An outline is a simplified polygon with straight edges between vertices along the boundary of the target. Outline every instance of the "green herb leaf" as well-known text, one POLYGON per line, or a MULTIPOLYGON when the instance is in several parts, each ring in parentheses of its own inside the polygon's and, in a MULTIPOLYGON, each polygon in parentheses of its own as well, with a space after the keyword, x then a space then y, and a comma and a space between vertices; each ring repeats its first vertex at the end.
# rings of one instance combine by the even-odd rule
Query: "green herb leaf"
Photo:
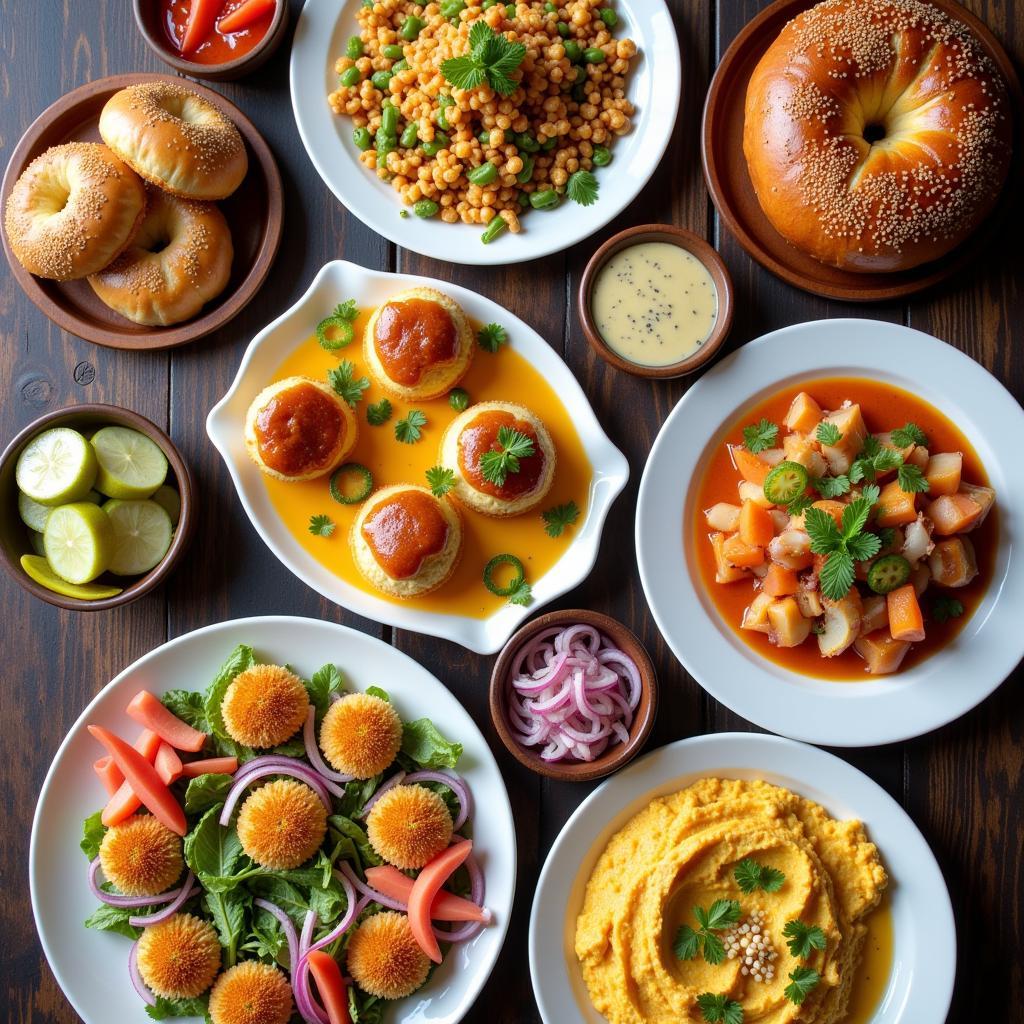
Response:
MULTIPOLYGON (((353 819, 343 815, 333 815, 328 818, 328 824, 335 839, 348 839, 347 843, 342 844, 345 852, 340 853, 341 859, 352 860, 361 871, 367 867, 380 865, 382 860, 373 849, 363 828, 353 819)), ((377 789, 381 780, 377 776, 373 789, 377 789)), ((362 811, 362 802, 357 810, 362 811)))
POLYGON ((207 719, 203 695, 197 691, 180 689, 168 691, 161 697, 161 701, 165 707, 188 724, 199 731, 206 733, 211 731, 209 723, 207 719))
POLYGON ((784 994, 787 999, 797 1005, 802 1005, 807 995, 820 983, 820 976, 817 971, 801 965, 797 967, 789 974, 790 984, 785 987, 784 994))
POLYGON ((514 43, 495 31, 482 19, 475 22, 470 31, 470 54, 445 60, 441 65, 442 73, 449 83, 456 88, 466 90, 477 88, 486 82, 496 92, 503 96, 509 96, 520 85, 512 76, 526 56, 526 47, 520 43, 514 43))
POLYGON ((941 624, 963 615, 965 610, 961 601, 951 598, 938 598, 931 604, 930 617, 936 622, 941 624))
POLYGON ((724 944, 720 938, 711 931, 705 931, 703 941, 703 956, 706 962, 713 965, 721 964, 725 957, 725 951, 724 944))
POLYGON ((879 529, 877 533, 880 543, 880 550, 892 547, 896 539, 895 530, 891 527, 885 527, 879 529))
POLYGON ((822 421, 818 426, 816 430, 816 438, 822 445, 833 447, 837 445, 841 440, 843 435, 836 424, 828 421, 822 421))
POLYGON ((854 560, 846 550, 836 550, 829 555, 820 573, 819 581, 823 594, 831 600, 839 601, 848 593, 855 580, 855 567, 854 560))
POLYGON ((507 332, 504 327, 496 323, 490 323, 480 328, 478 335, 478 343, 480 347, 491 353, 497 352, 503 344, 507 342, 507 332))
POLYGON ((476 89, 486 81, 485 69, 476 61, 471 54, 445 60, 442 64, 442 73, 450 84, 456 88, 464 90, 476 89))
POLYGON ((747 427, 743 428, 744 445, 751 453, 756 454, 768 449, 774 444, 778 434, 778 426, 763 418, 758 423, 747 427))
POLYGON ((720 930, 735 925, 739 920, 741 913, 741 908, 738 900, 726 899, 718 899, 712 903, 703 920, 697 912, 700 908, 693 908, 702 926, 714 930, 720 930))
POLYGON ((422 769, 435 770, 446 768, 455 768, 463 752, 462 744, 447 740, 430 719, 423 718, 404 724, 401 749, 402 753, 422 769))
POLYGON ((814 504, 815 499, 812 495, 802 494, 793 499, 786 507, 787 513, 792 516, 799 516, 814 504))
POLYGON ((928 446, 928 437, 919 426, 909 421, 905 426, 891 432, 891 438, 894 444, 901 448, 905 448, 913 445, 928 446))
POLYGON ((877 535, 863 533, 870 513, 879 496, 879 489, 872 484, 864 488, 860 497, 854 499, 844 508, 841 528, 837 526, 831 516, 817 508, 806 509, 805 527, 811 539, 811 549, 815 554, 828 555, 818 578, 823 595, 830 600, 839 601, 847 594, 855 579, 855 562, 871 558, 881 549, 881 543, 877 535))
POLYGON ((735 878, 740 888, 745 894, 750 894, 759 889, 771 893, 778 892, 785 879, 785 874, 780 870, 763 865, 750 858, 745 858, 736 865, 733 872, 735 878))
POLYGON ((335 523, 331 520, 329 516, 321 514, 311 516, 308 529, 310 533, 316 536, 329 537, 335 532, 335 523))
POLYGON ((567 503, 555 506, 542 512, 542 518, 545 523, 545 532, 551 537, 556 538, 560 536, 568 526, 574 525, 578 521, 579 511, 575 501, 571 500, 567 503))
POLYGON ((677 959, 688 960, 694 958, 701 949, 702 943, 700 935, 689 925, 683 925, 678 929, 673 945, 673 952, 677 959))
POLYGON ((799 920, 791 920, 783 927, 783 934, 787 941, 788 948, 793 956, 805 959, 811 955, 812 950, 824 950, 826 946, 826 937, 821 928, 815 925, 808 925, 799 920))
POLYGON ((486 451, 480 458, 480 469, 485 479, 499 487, 504 485, 509 474, 519 473, 521 459, 531 457, 536 453, 533 438, 509 426, 500 426, 497 441, 499 449, 486 451))
POLYGON ((188 815, 203 814, 213 806, 222 806, 233 783, 233 776, 225 774, 213 773, 203 775, 190 779, 187 786, 185 796, 185 810, 188 815))
POLYGON ((102 811, 98 811, 84 819, 80 847, 90 861, 94 860, 99 854, 99 848, 107 829, 101 820, 102 811))
POLYGON ((179 999, 170 999, 160 996, 154 996, 155 1004, 146 1006, 146 1012, 151 1019, 158 1020, 181 1017, 198 1017, 204 1019, 208 1018, 208 993, 198 997, 179 999))
POLYGON ((345 689, 345 679, 335 664, 327 663, 315 672, 305 684, 310 701, 316 711, 317 723, 327 711, 330 705, 330 699, 332 695, 342 693, 345 689))
POLYGON ((362 398, 362 394, 370 385, 369 381, 365 376, 354 379, 355 367, 350 360, 342 360, 336 368, 328 370, 327 378, 330 385, 349 405, 354 407, 362 398))
POLYGON ((527 607, 532 601, 532 586, 523 579, 508 597, 508 603, 513 605, 527 607))
POLYGON ((373 426, 379 426, 390 420, 392 413, 392 404, 386 397, 378 402, 368 405, 366 412, 368 423, 373 426))
POLYGON ((742 1005, 725 994, 715 994, 707 992, 697 995, 697 1002, 704 1020, 710 1024, 742 1024, 744 1018, 742 1005))
POLYGON ((138 913, 138 909, 115 907, 102 904, 84 922, 85 927, 100 931, 109 931, 135 940, 142 934, 142 929, 132 926, 128 919, 138 913))
POLYGON ((426 470, 426 479, 433 495, 439 498, 444 496, 455 486, 455 472, 449 468, 438 465, 426 470))
POLYGON ((897 473, 898 484, 901 490, 908 493, 926 492, 930 490, 930 485, 919 466, 911 464, 904 464, 899 466, 897 473))
POLYGON ((566 187, 566 195, 573 201, 585 207, 592 205, 598 200, 599 184, 597 178, 588 170, 578 170, 569 177, 566 187))
POLYGON ((849 492, 851 487, 851 482, 846 474, 833 477, 812 478, 811 485, 824 499, 835 499, 849 492))
POLYGON ((422 433, 421 428, 427 424, 427 418, 421 411, 414 409, 409 411, 406 417, 395 424, 394 430, 395 438, 402 443, 413 444, 420 440, 422 433))

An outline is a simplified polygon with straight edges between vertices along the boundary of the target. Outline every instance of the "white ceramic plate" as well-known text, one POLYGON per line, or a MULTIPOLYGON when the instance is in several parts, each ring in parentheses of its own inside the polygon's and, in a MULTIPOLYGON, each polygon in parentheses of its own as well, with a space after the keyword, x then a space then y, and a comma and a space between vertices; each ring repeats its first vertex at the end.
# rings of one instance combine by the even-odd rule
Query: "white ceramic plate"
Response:
POLYGON ((495 653, 527 616, 584 581, 595 564, 606 514, 629 478, 628 461, 606 436, 575 377, 555 351, 530 327, 496 303, 476 293, 447 282, 368 270, 348 262, 336 261, 323 266, 303 298, 255 337, 245 352, 233 385, 208 416, 207 433, 225 460, 244 509, 263 540, 283 564, 319 594, 356 613, 388 625, 453 640, 478 653, 495 653), (457 299, 469 317, 483 323, 497 321, 507 328, 510 346, 540 370, 561 398, 571 416, 593 470, 586 517, 574 528, 572 539, 558 563, 532 584, 534 601, 528 608, 506 605, 486 619, 425 611, 381 599, 348 583, 321 564, 297 542, 272 505, 260 472, 244 450, 243 425, 248 406, 295 347, 308 341, 324 311, 355 294, 362 305, 378 305, 397 292, 413 285, 433 286, 457 299))
POLYGON ((467 1012, 493 969, 505 938, 515 890, 516 840, 511 810, 501 774, 483 736, 461 705, 436 678, 402 652, 362 633, 330 622, 290 617, 261 617, 230 621, 203 628, 162 645, 124 670, 101 691, 79 718, 58 750, 43 786, 34 819, 30 853, 30 879, 33 910, 43 950, 60 987, 85 1024, 143 1024, 150 1019, 129 981, 127 968, 128 940, 121 936, 85 930, 82 923, 97 906, 86 885, 87 863, 79 848, 82 820, 104 803, 104 792, 90 767, 99 750, 85 728, 93 722, 121 732, 135 728, 123 710, 133 694, 144 687, 159 695, 172 688, 204 689, 232 649, 241 642, 251 644, 261 658, 288 664, 307 675, 329 661, 338 664, 352 688, 362 691, 374 683, 387 689, 404 719, 430 717, 446 736, 465 745, 460 769, 475 797, 474 826, 478 854, 486 880, 486 900, 496 922, 449 955, 420 992, 390 1008, 387 1024, 456 1024, 467 1012))
POLYGON ((361 165, 352 138, 352 119, 333 114, 326 97, 338 86, 334 65, 349 36, 357 32, 356 12, 361 0, 306 0, 295 30, 290 62, 290 86, 295 121, 309 157, 325 183, 348 210, 379 234, 405 248, 433 258, 461 264, 496 265, 530 260, 569 248, 609 223, 638 195, 661 161, 674 129, 679 102, 681 75, 679 48, 671 16, 664 0, 617 0, 613 5, 621 17, 616 33, 633 39, 639 50, 628 79, 627 94, 637 109, 632 132, 614 141, 612 164, 598 171, 601 192, 597 203, 584 209, 570 202, 553 212, 533 212, 523 218, 523 231, 517 235, 506 233, 489 246, 480 243, 481 227, 399 216, 402 203, 395 190, 361 165))
POLYGON ((1024 532, 1024 463, 1015 440, 1024 437, 1024 411, 1002 385, 970 357, 933 337, 899 325, 862 319, 838 319, 794 325, 751 341, 715 367, 687 392, 665 423, 653 447, 640 485, 635 532, 640 576, 654 619, 681 664, 712 696, 755 724, 782 735, 831 746, 879 745, 921 735, 960 717, 994 691, 1024 656, 1024 633, 1018 625, 1024 594, 1019 545, 1024 532), (998 495, 999 545, 993 582, 977 611, 954 642, 919 664, 897 675, 848 683, 820 681, 791 672, 761 657, 733 633, 700 585, 692 529, 703 467, 726 429, 749 408, 778 391, 809 380, 844 376, 873 378, 913 392, 946 414, 972 442, 998 495))
POLYGON ((607 1024, 592 1006, 574 952, 575 921, 582 906, 587 879, 611 836, 654 798, 677 791, 704 777, 767 780, 821 804, 836 819, 861 819, 871 841, 877 845, 890 878, 890 901, 894 933, 894 961, 889 980, 871 1024, 944 1024, 952 995, 956 966, 956 934, 951 905, 942 874, 927 843, 905 811, 874 781, 832 754, 788 740, 760 734, 723 733, 682 740, 650 753, 603 784, 583 802, 562 830, 546 860, 535 893, 529 929, 529 960, 535 995, 545 1024, 607 1024))

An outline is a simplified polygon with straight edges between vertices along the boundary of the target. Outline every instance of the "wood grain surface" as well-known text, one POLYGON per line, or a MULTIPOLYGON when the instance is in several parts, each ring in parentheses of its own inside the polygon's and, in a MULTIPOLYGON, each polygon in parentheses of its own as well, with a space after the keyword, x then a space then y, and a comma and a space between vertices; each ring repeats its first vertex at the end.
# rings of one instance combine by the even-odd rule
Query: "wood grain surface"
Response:
MULTIPOLYGON (((702 234, 718 246, 735 279, 738 306, 729 348, 787 324, 826 317, 860 316, 901 322, 937 335, 967 352, 1003 381, 1019 401, 1024 393, 1024 299, 1019 210, 987 257, 962 276, 906 304, 859 307, 818 299, 784 285, 752 262, 717 222, 701 177, 698 138, 703 97, 717 59, 744 23, 764 5, 757 0, 670 0, 682 49, 684 93, 672 147, 649 186, 616 222, 569 253, 510 268, 474 269, 442 264, 402 250, 370 231, 336 202, 305 156, 290 111, 287 43, 253 79, 214 86, 252 117, 278 158, 285 181, 286 233, 275 267, 256 300, 231 324, 194 345, 168 353, 135 354, 101 349, 57 330, 26 300, 5 265, 0 280, 0 443, 43 411, 83 402, 112 402, 139 411, 167 429, 190 462, 196 477, 200 522, 191 557, 166 587, 125 609, 97 615, 66 613, 33 599, 6 577, 1 579, 0 767, 5 830, 0 847, 0 1003, 10 1024, 77 1021, 51 976, 37 941, 28 898, 27 857, 35 795, 62 737, 89 698, 123 667, 169 638, 218 620, 281 612, 344 622, 395 644, 442 678, 487 733, 506 778, 519 829, 519 902, 499 966, 467 1020, 471 1024, 531 1024, 538 1020, 526 965, 526 927, 536 874, 555 835, 591 786, 543 782, 507 756, 491 729, 486 703, 490 661, 445 642, 389 629, 345 613, 300 583, 266 550, 243 514, 223 464, 205 437, 204 417, 232 380, 241 354, 259 328, 296 300, 321 264, 338 256, 372 267, 433 276, 478 290, 522 316, 560 351, 579 378, 611 437, 629 457, 634 478, 611 514, 601 555, 591 579, 560 603, 605 611, 631 626, 647 643, 662 682, 662 707, 649 747, 702 732, 752 728, 712 700, 676 663, 654 627, 638 582, 631 539, 638 481, 654 436, 688 382, 652 383, 613 371, 593 355, 580 330, 573 303, 587 255, 616 229, 641 222, 672 222, 702 234)), ((899 799, 932 844, 950 887, 959 927, 960 965, 951 1022, 1024 1021, 1024 707, 1020 670, 990 700, 955 724, 915 742, 842 753, 899 799)), ((69 89, 110 73, 165 70, 137 33, 127 0, 0 0, 0 160, 5 165, 21 134, 41 110, 69 89)), ((968 6, 991 26, 1019 67, 1024 50, 1024 8, 1004 0, 969 0, 968 6)))

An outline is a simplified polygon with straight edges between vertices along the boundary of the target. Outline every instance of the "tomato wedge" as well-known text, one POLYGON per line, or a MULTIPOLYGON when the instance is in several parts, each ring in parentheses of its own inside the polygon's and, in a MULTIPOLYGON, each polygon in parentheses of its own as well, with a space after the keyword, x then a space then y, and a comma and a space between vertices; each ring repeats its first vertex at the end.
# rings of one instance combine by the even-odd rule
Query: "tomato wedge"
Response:
POLYGON ((408 899, 408 914, 410 926, 414 937, 421 948, 434 963, 441 963, 440 947, 431 927, 431 909, 434 899, 445 882, 466 859, 472 850, 472 841, 464 840, 449 847, 430 861, 415 879, 408 899))
POLYGON ((127 706, 126 713, 140 724, 158 734, 161 739, 176 749, 192 752, 201 751, 206 739, 206 734, 195 729, 170 712, 153 694, 146 690, 141 690, 127 706))
POLYGON ((330 1024, 352 1024, 349 1012, 347 986, 336 961, 321 949, 307 954, 308 964, 322 1002, 326 1011, 330 1024))
MULTIPOLYGON (((430 908, 430 916, 432 920, 451 922, 456 921, 472 921, 484 923, 490 921, 490 913, 471 901, 441 889, 435 897, 430 908)), ((382 866, 367 868, 365 872, 368 883, 384 895, 407 904, 415 881, 391 865, 382 866)))
POLYGON ((193 778, 207 774, 233 774, 237 771, 238 763, 236 756, 204 759, 185 763, 182 766, 182 775, 187 778, 193 778))
POLYGON ((246 29, 266 14, 275 10, 277 0, 247 0, 233 11, 221 18, 217 25, 218 31, 223 34, 235 33, 246 29))

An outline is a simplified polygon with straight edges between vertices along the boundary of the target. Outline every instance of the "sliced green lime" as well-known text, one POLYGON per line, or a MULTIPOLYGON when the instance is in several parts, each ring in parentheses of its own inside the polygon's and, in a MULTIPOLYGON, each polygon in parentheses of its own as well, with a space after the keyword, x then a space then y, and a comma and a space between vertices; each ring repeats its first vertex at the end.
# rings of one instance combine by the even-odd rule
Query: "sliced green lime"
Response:
POLYGON ((45 556, 45 552, 44 537, 42 533, 34 530, 30 530, 29 535, 30 543, 33 550, 37 555, 45 556))
POLYGON ((100 468, 96 478, 96 488, 107 497, 129 500, 148 498, 164 483, 168 468, 167 459, 158 445, 140 432, 125 427, 109 426, 98 430, 91 440, 100 468))
POLYGON ((341 466, 332 474, 329 484, 330 493, 335 500, 343 504, 357 504, 365 500, 373 490, 373 478, 369 469, 362 464, 351 462, 341 466))
POLYGON ((35 502, 52 507, 81 500, 87 495, 97 477, 97 460, 94 450, 80 433, 69 428, 60 427, 47 430, 33 438, 19 456, 16 468, 16 481, 19 489, 35 502))
POLYGON ((46 558, 54 572, 62 579, 70 583, 79 584, 90 582, 107 569, 114 549, 114 529, 109 517, 99 506, 86 502, 79 502, 55 508, 47 520, 44 536, 46 558))
POLYGON ((809 483, 809 475, 807 469, 799 463, 788 461, 783 461, 770 470, 764 481, 763 490, 766 499, 776 505, 786 505, 804 493, 809 483))
POLYGON ((63 596, 85 600, 97 600, 116 596, 122 592, 122 588, 89 583, 82 585, 71 584, 55 574, 45 558, 37 555, 23 555, 20 560, 21 567, 31 579, 47 589, 63 596))
POLYGON ((147 572, 159 563, 170 547, 173 530, 170 517, 162 506, 151 500, 127 501, 113 499, 101 507, 109 517, 114 529, 114 549, 108 567, 111 572, 117 575, 139 575, 147 572))
POLYGON ((886 594, 905 584, 910 577, 911 569, 909 562, 902 556, 895 554, 884 556, 874 562, 868 572, 867 581, 872 590, 879 594, 886 594))
POLYGON ((22 520, 30 529, 41 533, 45 527, 46 521, 53 508, 40 504, 27 496, 24 492, 18 491, 18 511, 22 520))
POLYGON ((178 491, 165 483, 152 494, 151 499, 163 508, 171 519, 172 527, 176 527, 180 518, 181 500, 178 491))

